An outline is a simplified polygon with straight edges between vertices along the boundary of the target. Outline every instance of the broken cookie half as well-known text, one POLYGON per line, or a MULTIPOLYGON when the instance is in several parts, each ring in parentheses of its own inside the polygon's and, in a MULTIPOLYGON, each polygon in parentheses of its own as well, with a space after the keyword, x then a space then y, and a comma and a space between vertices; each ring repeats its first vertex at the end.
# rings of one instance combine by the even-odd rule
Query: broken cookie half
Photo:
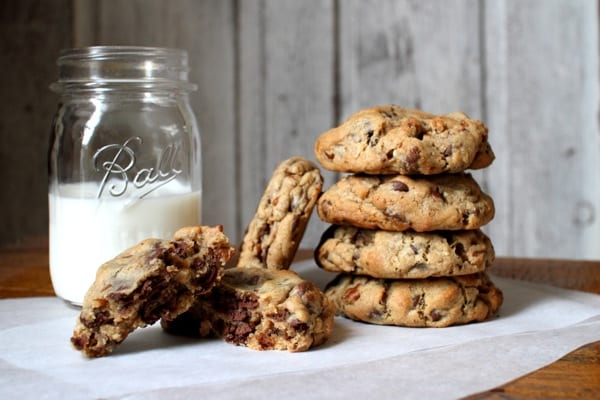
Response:
POLYGON ((206 296, 198 298, 190 309, 174 320, 164 319, 160 322, 168 333, 195 336, 215 336, 224 338, 227 342, 257 350, 287 350, 293 352, 304 351, 324 343, 331 334, 335 310, 333 305, 316 285, 299 277, 295 272, 287 270, 270 270, 258 267, 228 268, 217 286, 206 296))
POLYGON ((196 297, 208 293, 220 280, 226 264, 234 254, 234 250, 220 225, 215 227, 199 226, 182 228, 175 233, 173 240, 147 239, 128 249, 100 267, 97 273, 95 281, 85 295, 81 312, 77 320, 71 341, 75 348, 82 351, 87 357, 100 357, 108 354, 134 330, 154 323, 160 319, 167 321, 173 320, 191 307, 196 297))

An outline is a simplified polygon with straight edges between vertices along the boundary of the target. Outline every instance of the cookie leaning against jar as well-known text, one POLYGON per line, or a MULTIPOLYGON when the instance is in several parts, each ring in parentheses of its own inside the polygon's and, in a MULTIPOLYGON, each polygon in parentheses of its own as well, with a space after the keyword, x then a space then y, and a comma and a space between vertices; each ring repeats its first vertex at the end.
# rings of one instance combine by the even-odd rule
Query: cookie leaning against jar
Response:
POLYGON ((454 276, 470 274, 485 271, 493 262, 495 255, 491 240, 480 230, 420 232, 409 231, 397 232, 362 229, 350 226, 337 226, 333 225, 325 231, 315 251, 315 260, 320 267, 331 272, 341 272, 390 279, 411 279, 441 276, 454 276))
POLYGON ((352 175, 342 178, 322 194, 317 203, 317 210, 321 220, 337 225, 350 225, 361 228, 400 231, 411 229, 418 232, 424 232, 438 230, 467 230, 479 228, 493 219, 495 211, 492 198, 485 194, 470 174, 459 173, 415 177, 400 175, 352 175))
POLYGON ((434 115, 418 110, 403 108, 393 105, 364 109, 350 116, 344 123, 322 134, 316 141, 314 150, 317 159, 324 168, 334 171, 353 173, 382 174, 425 175, 462 172, 468 169, 485 168, 493 162, 495 156, 488 142, 488 129, 481 121, 473 120, 460 111, 444 115, 434 115))
POLYGON ((416 279, 393 279, 389 280, 349 274, 340 274, 327 285, 325 292, 328 297, 336 306, 338 315, 344 316, 351 319, 374 324, 414 327, 443 327, 487 320, 496 314, 503 301, 503 292, 493 284, 486 273, 477 273, 463 276, 416 279))
POLYGON ((95 281, 85 295, 80 315, 79 314, 71 341, 74 347, 89 357, 100 357, 108 354, 134 330, 155 323, 158 319, 171 320, 187 310, 194 302, 195 297, 209 292, 220 279, 225 265, 233 255, 234 251, 220 226, 212 227, 196 226, 183 228, 176 232, 173 240, 147 239, 129 248, 113 259, 103 264, 98 270, 95 281))
POLYGON ((311 214, 322 189, 323 179, 317 166, 308 160, 301 157, 292 157, 280 163, 276 168, 261 198, 254 216, 247 228, 239 252, 238 267, 261 267, 269 269, 288 269, 294 257, 303 235, 311 214))
POLYGON ((224 338, 227 342, 257 350, 287 350, 293 352, 305 351, 325 342, 331 334, 335 310, 332 304, 316 285, 299 277, 295 272, 287 270, 270 270, 261 267, 227 268, 220 283, 206 297, 198 297, 191 309, 174 320, 161 320, 162 327, 169 333, 193 336, 215 336, 224 338))

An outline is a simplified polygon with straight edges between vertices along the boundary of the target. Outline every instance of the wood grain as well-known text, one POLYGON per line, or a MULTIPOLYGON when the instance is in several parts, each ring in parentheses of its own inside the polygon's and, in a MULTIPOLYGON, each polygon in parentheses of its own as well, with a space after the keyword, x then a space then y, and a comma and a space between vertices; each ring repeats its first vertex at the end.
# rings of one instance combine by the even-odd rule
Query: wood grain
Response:
MULTIPOLYGON (((453 0, 435 3, 406 0, 283 0, 129 0, 84 0, 53 3, 26 0, 2 3, 0 10, 3 56, 0 62, 4 84, 0 110, 0 179, 6 190, 0 191, 0 220, 4 222, 0 243, 16 242, 30 235, 43 235, 47 232, 46 165, 47 136, 56 99, 46 88, 56 75, 55 61, 59 48, 73 45, 116 44, 181 47, 190 51, 191 78, 200 88, 190 97, 203 134, 204 219, 207 224, 221 223, 234 242, 240 239, 276 164, 292 154, 313 158, 312 148, 315 137, 362 107, 390 102, 440 113, 461 110, 484 121, 490 127, 490 140, 498 158, 490 168, 474 174, 496 202, 496 217, 486 228, 499 256, 598 260, 600 256, 600 129, 598 116, 600 101, 599 13, 597 1, 539 0, 524 2, 516 0, 453 0)), ((313 247, 325 225, 313 217, 302 246, 313 247)), ((323 171, 328 187, 338 175, 323 171)))
POLYGON ((465 400, 472 400, 487 399, 491 400, 520 399, 565 399, 569 398, 588 399, 598 399, 600 392, 600 342, 595 342, 584 346, 568 354, 559 360, 541 369, 492 390, 466 397, 465 400))
POLYGON ((600 140, 598 121, 599 90, 598 71, 598 2, 585 2, 553 0, 522 3, 517 1, 483 2, 485 19, 486 121, 490 129, 490 141, 499 155, 489 170, 489 191, 496 203, 497 214, 488 231, 493 238, 498 254, 526 257, 599 259, 600 213, 600 140))
MULTIPOLYGON (((276 166, 289 157, 299 155, 314 161, 313 146, 317 136, 334 124, 334 24, 334 10, 330 1, 299 2, 294 0, 267 0, 263 1, 244 1, 239 3, 240 80, 239 85, 239 142, 240 150, 238 154, 241 216, 238 227, 243 231, 255 213, 257 204, 276 166)), ((324 229, 324 224, 314 217, 310 222, 302 246, 313 247, 324 229)), ((334 174, 321 171, 328 183, 334 180, 334 174)))

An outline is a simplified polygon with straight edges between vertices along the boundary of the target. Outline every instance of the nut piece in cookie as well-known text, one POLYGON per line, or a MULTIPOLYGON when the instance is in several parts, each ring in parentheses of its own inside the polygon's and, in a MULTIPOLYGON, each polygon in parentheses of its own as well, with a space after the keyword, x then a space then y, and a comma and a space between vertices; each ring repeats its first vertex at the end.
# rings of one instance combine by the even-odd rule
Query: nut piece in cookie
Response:
POLYGON ((479 273, 462 276, 419 279, 395 280, 388 280, 348 274, 339 274, 327 287, 325 293, 336 306, 338 314, 354 320, 375 324, 414 327, 442 327, 483 321, 490 318, 496 314, 503 301, 503 295, 500 289, 493 285, 486 273, 479 273))
POLYGON ((161 321, 163 327, 168 333, 196 336, 212 336, 223 337, 227 342, 248 347, 255 350, 287 350, 293 352, 305 351, 323 343, 328 339, 333 327, 334 307, 316 285, 299 277, 295 272, 287 270, 270 270, 259 267, 227 268, 220 282, 209 295, 197 298, 191 309, 172 321, 166 320, 161 321))
POLYGON ((323 179, 318 168, 311 162, 301 157, 293 157, 280 163, 275 170, 269 183, 263 194, 253 218, 249 224, 242 242, 237 267, 261 267, 269 269, 288 269, 293 259, 304 233, 307 224, 323 185, 323 179))
POLYGON ((493 200, 483 192, 469 173, 435 175, 424 177, 415 177, 400 175, 350 175, 338 181, 322 194, 318 201, 317 207, 318 215, 323 221, 337 225, 350 225, 367 229, 379 229, 393 231, 404 231, 410 229, 419 232, 425 232, 437 230, 466 230, 479 228, 493 219, 495 210, 493 200))
POLYGON ((494 159, 494 154, 487 140, 489 130, 481 121, 473 120, 463 113, 457 112, 445 115, 432 115, 419 110, 401 108, 394 105, 388 105, 361 110, 348 118, 343 124, 322 134, 315 143, 315 155, 318 161, 324 168, 335 171, 354 173, 381 174, 426 175, 461 172, 467 169, 483 168, 491 164, 494 159))
POLYGON ((81 312, 77 320, 71 341, 74 347, 89 357, 100 357, 108 354, 134 330, 154 323, 160 318, 171 320, 188 309, 193 303, 195 296, 204 294, 211 290, 221 277, 225 263, 231 258, 234 252, 220 226, 214 227, 197 227, 184 228, 176 232, 173 240, 147 239, 128 249, 103 265, 98 269, 95 281, 85 295, 81 312))
POLYGON ((327 229, 315 251, 315 260, 320 267, 331 272, 342 272, 391 279, 411 279, 441 276, 453 276, 470 274, 485 271, 494 261, 494 249, 490 240, 481 230, 418 232, 410 231, 398 232, 362 229, 350 226, 333 226, 327 229))

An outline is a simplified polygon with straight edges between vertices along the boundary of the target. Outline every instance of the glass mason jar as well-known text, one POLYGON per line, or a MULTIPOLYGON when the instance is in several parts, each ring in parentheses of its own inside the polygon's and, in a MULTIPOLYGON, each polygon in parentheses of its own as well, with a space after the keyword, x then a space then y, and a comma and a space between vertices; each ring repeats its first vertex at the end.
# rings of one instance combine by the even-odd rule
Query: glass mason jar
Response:
POLYGON ((58 296, 75 305, 81 305, 85 293, 93 282, 98 267, 132 245, 146 238, 170 239, 177 228, 201 223, 201 142, 196 120, 189 104, 188 93, 196 87, 188 82, 187 51, 162 48, 101 46, 63 50, 58 58, 59 80, 50 87, 61 96, 54 120, 49 155, 50 270, 53 287, 58 296))

